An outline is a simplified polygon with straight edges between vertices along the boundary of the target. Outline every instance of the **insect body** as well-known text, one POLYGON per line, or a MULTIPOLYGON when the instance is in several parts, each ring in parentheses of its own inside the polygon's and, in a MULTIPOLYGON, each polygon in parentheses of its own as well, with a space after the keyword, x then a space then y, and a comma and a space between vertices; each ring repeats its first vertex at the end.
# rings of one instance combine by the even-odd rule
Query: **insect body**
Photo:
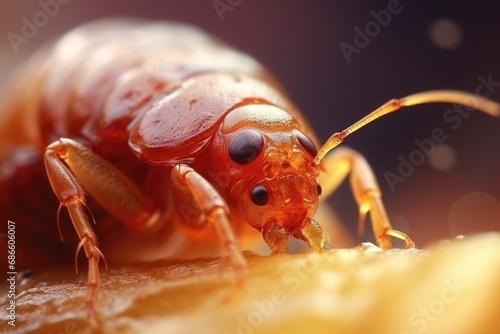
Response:
POLYGON ((313 218, 321 195, 320 177, 325 198, 350 172, 352 188, 362 216, 370 213, 376 239, 381 247, 391 248, 390 236, 401 238, 411 247, 412 242, 406 235, 392 229, 382 202, 378 185, 368 164, 360 154, 347 148, 340 148, 325 157, 328 152, 352 132, 376 118, 401 107, 428 102, 467 103, 496 116, 500 113, 497 104, 465 93, 450 91, 426 92, 391 101, 344 131, 334 135, 317 151, 318 141, 306 121, 277 82, 253 59, 228 47, 194 28, 178 24, 136 21, 103 20, 78 28, 42 50, 15 73, 3 101, 0 123, 0 162, 1 212, 19 225, 18 266, 26 268, 49 266, 72 258, 72 247, 83 248, 88 261, 88 312, 92 327, 98 328, 95 304, 99 283, 99 262, 102 257, 115 264, 171 257, 178 258, 224 253, 229 254, 238 279, 242 280, 245 261, 237 242, 262 236, 274 253, 286 252, 290 236, 304 240, 313 251, 321 251, 327 240, 326 234, 313 218), (61 244, 53 230, 58 206, 67 208, 73 227, 63 222, 60 232, 65 238, 77 235, 77 239, 61 244))

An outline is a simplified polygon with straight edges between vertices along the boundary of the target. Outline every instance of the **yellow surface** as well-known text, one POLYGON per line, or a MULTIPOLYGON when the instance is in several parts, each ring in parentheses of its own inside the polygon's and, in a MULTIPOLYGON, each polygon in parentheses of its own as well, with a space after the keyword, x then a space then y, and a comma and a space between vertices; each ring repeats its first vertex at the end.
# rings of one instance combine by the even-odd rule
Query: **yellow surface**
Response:
MULTIPOLYGON (((500 333, 500 233, 491 233, 445 243, 432 247, 428 251, 406 250, 383 251, 373 246, 359 248, 334 250, 318 254, 301 254, 263 257, 247 254, 249 265, 243 287, 235 292, 234 275, 227 263, 218 259, 200 260, 179 264, 160 264, 144 267, 129 267, 104 271, 98 308, 106 333, 304 333, 386 333, 390 334, 437 333, 465 334, 470 333, 500 333)), ((86 288, 83 276, 77 277, 69 271, 42 274, 37 284, 18 297, 16 328, 7 326, 5 320, 5 294, 1 294, 1 327, 13 333, 88 333, 84 301, 86 288)))

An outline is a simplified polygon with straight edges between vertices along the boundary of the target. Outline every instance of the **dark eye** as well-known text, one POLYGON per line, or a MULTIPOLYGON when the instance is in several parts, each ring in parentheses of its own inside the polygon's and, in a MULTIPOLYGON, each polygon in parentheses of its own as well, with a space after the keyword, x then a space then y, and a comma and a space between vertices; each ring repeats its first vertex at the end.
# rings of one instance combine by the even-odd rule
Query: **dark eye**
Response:
POLYGON ((255 205, 262 206, 267 204, 269 199, 268 193, 267 189, 263 186, 262 185, 258 185, 253 188, 253 189, 250 196, 252 201, 255 205))
POLYGON ((322 193, 322 188, 320 184, 318 182, 317 185, 317 192, 318 198, 322 193))
POLYGON ((264 140, 261 134, 254 130, 246 129, 248 130, 243 130, 235 134, 231 140, 229 146, 229 155, 231 159, 235 162, 239 164, 245 164, 253 161, 262 150, 264 145, 264 140))
POLYGON ((317 155, 317 150, 315 146, 311 140, 305 135, 301 132, 296 130, 294 132, 299 142, 306 151, 314 157, 317 155))

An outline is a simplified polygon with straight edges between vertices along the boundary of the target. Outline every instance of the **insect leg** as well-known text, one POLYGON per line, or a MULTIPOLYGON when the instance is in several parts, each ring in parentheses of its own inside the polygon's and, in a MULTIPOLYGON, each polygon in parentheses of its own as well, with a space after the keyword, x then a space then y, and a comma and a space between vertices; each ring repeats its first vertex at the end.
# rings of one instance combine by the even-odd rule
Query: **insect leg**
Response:
POLYGON ((350 181, 352 190, 359 207, 360 216, 358 228, 362 231, 366 215, 369 211, 375 237, 379 246, 386 249, 392 247, 390 236, 396 237, 405 241, 407 247, 413 247, 414 243, 408 236, 401 232, 393 229, 391 225, 383 203, 381 197, 381 192, 373 172, 368 163, 361 154, 349 148, 342 147, 334 150, 323 159, 323 168, 325 172, 321 174, 320 179, 325 197, 332 193, 350 172, 350 181))
POLYGON ((75 178, 64 165, 53 150, 48 149, 45 154, 45 164, 49 180, 54 191, 61 204, 67 207, 69 214, 79 238, 83 243, 84 252, 87 258, 89 267, 87 283, 88 287, 87 298, 87 311, 91 327, 95 329, 99 327, 95 306, 97 295, 97 291, 100 285, 99 265, 99 261, 102 254, 98 247, 96 236, 92 229, 84 208, 85 204, 85 193, 75 178))
MULTIPOLYGON (((235 236, 228 217, 229 210, 225 201, 214 187, 205 179, 193 169, 186 165, 178 165, 172 169, 172 179, 174 187, 186 190, 192 195, 197 208, 192 209, 196 211, 199 209, 206 222, 213 223, 219 236, 230 256, 233 267, 235 271, 238 284, 243 283, 243 271, 246 265, 246 261, 241 251, 237 245, 235 236)), ((189 225, 189 221, 185 222, 189 225)))
POLYGON ((147 228, 154 220, 155 216, 147 205, 146 200, 132 182, 127 179, 121 172, 87 148, 70 139, 62 138, 47 147, 44 158, 46 170, 51 186, 61 205, 67 208, 72 222, 80 240, 77 251, 83 246, 88 262, 88 285, 87 308, 91 326, 95 329, 99 329, 95 307, 100 280, 99 269, 99 259, 103 256, 98 246, 97 238, 91 227, 86 206, 84 188, 106 209, 117 217, 131 228, 138 230, 147 228))
MULTIPOLYGON (((149 202, 138 187, 133 183, 118 169, 86 147, 73 140, 65 138, 62 138, 47 147, 47 152, 51 151, 55 153, 59 162, 62 160, 69 168, 77 183, 83 187, 100 205, 126 225, 130 230, 137 231, 143 231, 152 227, 157 221, 159 213, 154 211, 152 202, 149 202)), ((60 178, 63 176, 59 175, 55 178, 60 178)))

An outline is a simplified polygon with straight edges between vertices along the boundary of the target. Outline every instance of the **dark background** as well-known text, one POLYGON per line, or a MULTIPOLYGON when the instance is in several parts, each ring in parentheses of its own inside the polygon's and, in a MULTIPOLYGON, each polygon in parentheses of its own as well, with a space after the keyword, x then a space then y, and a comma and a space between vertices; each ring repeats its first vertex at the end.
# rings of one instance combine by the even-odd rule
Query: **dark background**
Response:
MULTIPOLYGON (((21 34, 23 16, 30 20, 41 8, 37 1, 3 0, 0 4, 0 74, 3 78, 15 63, 29 56, 33 50, 53 37, 91 19, 119 15, 186 21, 202 27, 232 45, 256 57, 276 75, 312 124, 321 140, 349 125, 391 98, 436 88, 452 88, 474 92, 480 75, 486 78, 491 74, 494 81, 500 81, 499 46, 500 40, 499 5, 492 1, 459 2, 455 1, 401 0, 402 11, 391 19, 359 54, 353 54, 351 63, 347 62, 338 45, 342 42, 353 44, 356 26, 364 31, 365 24, 374 20, 369 11, 386 9, 389 1, 352 1, 232 0, 234 10, 225 12, 222 21, 215 9, 213 0, 158 0, 122 1, 72 0, 59 8, 59 12, 25 45, 15 54, 6 36, 10 32, 21 34), (430 38, 433 24, 440 19, 448 19, 458 26, 461 36, 458 46, 450 49, 440 47, 430 38)), ((378 176, 388 210, 396 226, 409 234, 422 246, 434 240, 458 234, 500 229, 500 188, 499 167, 500 121, 475 111, 456 131, 443 121, 443 114, 450 106, 440 104, 412 108, 380 120, 348 138, 346 144, 364 154, 378 176), (455 164, 447 171, 436 170, 427 162, 420 166, 402 183, 397 183, 393 192, 383 177, 386 171, 397 173, 399 154, 407 158, 416 147, 413 140, 430 138, 431 130, 442 127, 447 135, 446 147, 455 154, 455 164)), ((354 228, 357 221, 357 209, 346 182, 329 200, 347 225, 354 228)), ((500 102, 500 89, 496 88, 491 97, 500 102)))

